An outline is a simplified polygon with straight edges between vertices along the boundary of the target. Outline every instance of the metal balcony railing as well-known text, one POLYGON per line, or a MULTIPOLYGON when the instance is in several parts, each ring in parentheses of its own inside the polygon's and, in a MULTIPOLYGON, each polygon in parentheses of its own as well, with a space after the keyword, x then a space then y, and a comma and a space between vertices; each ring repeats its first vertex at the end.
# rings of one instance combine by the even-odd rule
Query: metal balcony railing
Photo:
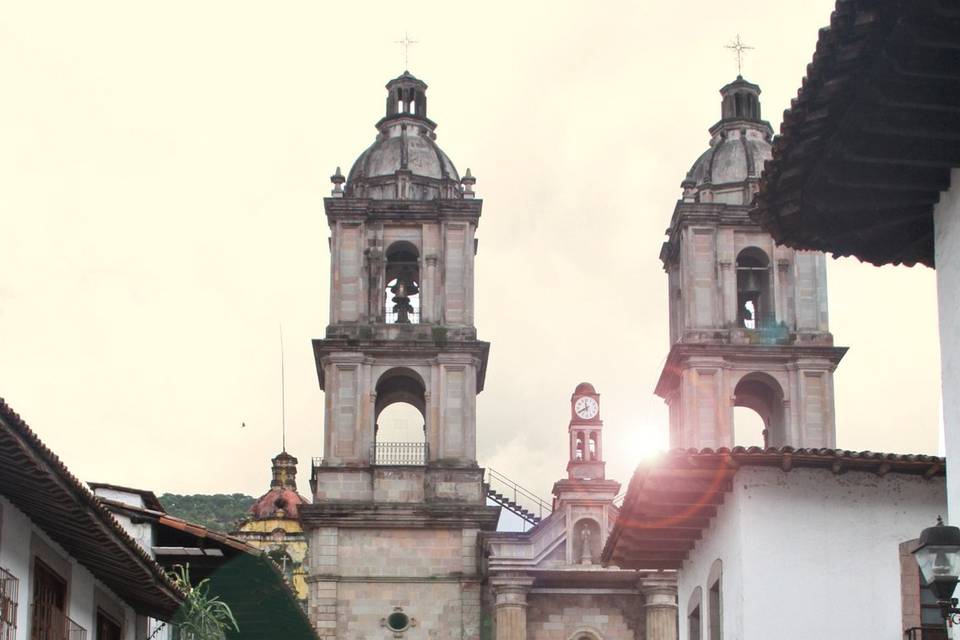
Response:
POLYGON ((948 640, 947 630, 942 626, 923 626, 921 627, 915 627, 908 629, 904 632, 904 636, 905 640, 948 640))
POLYGON ((412 442, 376 442, 373 447, 371 458, 374 465, 425 466, 429 457, 428 443, 412 442))
POLYGON ((0 566, 0 640, 14 640, 16 635, 18 599, 18 579, 10 572, 0 566))
POLYGON ((31 640, 86 640, 86 630, 74 621, 67 617, 65 613, 53 605, 44 603, 33 603, 32 608, 31 640))

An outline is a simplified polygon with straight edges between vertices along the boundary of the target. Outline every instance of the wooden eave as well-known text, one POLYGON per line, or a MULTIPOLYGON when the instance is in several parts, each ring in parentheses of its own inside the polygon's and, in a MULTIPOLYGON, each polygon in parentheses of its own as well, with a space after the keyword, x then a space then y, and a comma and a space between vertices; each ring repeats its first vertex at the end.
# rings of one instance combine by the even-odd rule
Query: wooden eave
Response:
POLYGON ((117 594, 139 613, 165 620, 171 619, 184 597, 159 565, 130 537, 90 490, 72 475, 55 454, 46 447, 27 424, 0 398, 0 492, 74 559, 88 569, 93 576, 117 594))
POLYGON ((852 471, 870 472, 882 477, 890 472, 917 475, 928 479, 945 476, 945 461, 941 457, 922 455, 905 455, 826 449, 736 447, 732 449, 672 450, 652 464, 639 467, 632 478, 619 516, 603 550, 602 563, 622 568, 640 570, 679 569, 716 514, 732 484, 737 470, 745 466, 777 468, 786 473, 798 468, 824 469, 836 474, 852 471))
POLYGON ((960 167, 960 14, 949 0, 838 0, 828 28, 821 29, 815 53, 802 85, 783 118, 779 136, 773 142, 772 159, 767 162, 751 215, 780 242, 796 248, 827 251, 839 256, 852 255, 875 264, 934 264, 932 212, 941 192, 949 188, 951 168, 960 167))

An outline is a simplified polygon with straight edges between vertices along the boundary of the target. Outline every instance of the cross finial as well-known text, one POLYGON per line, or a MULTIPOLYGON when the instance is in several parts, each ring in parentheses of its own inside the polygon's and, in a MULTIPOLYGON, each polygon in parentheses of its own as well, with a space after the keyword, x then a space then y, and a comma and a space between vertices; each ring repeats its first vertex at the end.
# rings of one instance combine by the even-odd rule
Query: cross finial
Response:
POLYGON ((411 45, 419 43, 416 41, 410 40, 408 35, 405 30, 404 35, 402 40, 393 41, 397 44, 400 44, 403 49, 404 67, 405 71, 409 70, 409 49, 411 45))
POLYGON ((725 48, 733 50, 736 56, 738 76, 742 76, 742 65, 744 52, 755 48, 744 43, 743 43, 738 33, 735 39, 730 45, 725 45, 725 48))

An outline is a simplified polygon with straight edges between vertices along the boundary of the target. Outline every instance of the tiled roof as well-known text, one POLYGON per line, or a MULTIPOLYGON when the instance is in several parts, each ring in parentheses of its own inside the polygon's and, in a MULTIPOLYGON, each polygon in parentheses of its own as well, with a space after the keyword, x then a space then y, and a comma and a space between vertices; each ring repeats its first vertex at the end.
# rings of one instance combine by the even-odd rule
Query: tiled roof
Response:
POLYGON ((210 578, 211 592, 231 606, 241 632, 227 636, 252 640, 283 638, 290 640, 316 640, 316 635, 296 596, 273 561, 262 550, 239 539, 168 514, 111 500, 101 499, 108 508, 131 517, 151 521, 157 526, 156 533, 158 556, 168 567, 189 562, 192 579, 210 578), (197 549, 203 549, 207 552, 200 556, 197 549), (211 553, 211 549, 219 549, 217 553, 211 553))
POLYGON ((767 161, 752 215, 780 242, 799 249, 817 249, 840 256, 853 255, 875 264, 900 263, 933 265, 933 207, 942 192, 950 187, 950 169, 960 166, 960 121, 955 114, 960 95, 960 69, 955 52, 960 45, 960 10, 950 0, 838 0, 828 28, 820 30, 816 50, 796 97, 784 114, 779 136, 774 140, 772 160, 767 161))
POLYGON ((675 449, 639 466, 634 473, 618 518, 603 551, 603 562, 630 569, 677 569, 718 510, 738 469, 742 467, 772 467, 787 472, 797 469, 821 469, 836 474, 858 471, 884 476, 890 473, 917 475, 927 479, 946 476, 946 463, 943 457, 917 454, 894 454, 833 449, 815 449, 735 447, 731 449, 675 449))
POLYGON ((171 618, 184 597, 159 565, 133 540, 86 486, 71 474, 56 455, 48 449, 16 412, 0 398, 0 493, 8 499, 36 525, 102 582, 133 607, 139 613, 166 620, 171 618))

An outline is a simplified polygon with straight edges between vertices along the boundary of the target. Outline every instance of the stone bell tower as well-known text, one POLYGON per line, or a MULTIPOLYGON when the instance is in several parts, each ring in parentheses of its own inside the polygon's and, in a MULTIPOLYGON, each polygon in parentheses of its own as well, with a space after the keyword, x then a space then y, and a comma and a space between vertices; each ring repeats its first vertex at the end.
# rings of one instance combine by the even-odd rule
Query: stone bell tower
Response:
POLYGON ((485 506, 481 471, 476 462, 475 396, 482 390, 489 345, 476 339, 473 317, 475 235, 483 203, 474 196, 471 172, 461 178, 449 158, 436 144, 435 123, 427 117, 426 85, 407 72, 387 84, 386 114, 377 124, 377 140, 358 157, 346 179, 337 168, 332 196, 325 201, 331 259, 330 319, 325 338, 313 342, 320 387, 325 391, 324 457, 314 463, 311 485, 315 501, 300 513, 309 537, 309 613, 321 638, 389 638, 394 637, 479 638, 480 584, 476 554, 478 531, 495 529, 500 509, 485 506), (423 437, 421 442, 389 442, 377 436, 380 412, 397 402, 414 406, 422 417, 423 437))
POLYGON ((758 413, 764 422, 763 440, 767 446, 836 447, 832 374, 847 349, 834 346, 828 324, 826 270, 824 254, 781 247, 748 214, 765 161, 771 157, 772 128, 761 116, 758 86, 739 77, 721 89, 721 119, 710 130, 710 147, 698 158, 682 183, 683 194, 674 211, 660 255, 668 277, 671 348, 655 391, 669 404, 671 447, 730 447, 738 443, 734 425, 734 407, 748 407, 758 413))

